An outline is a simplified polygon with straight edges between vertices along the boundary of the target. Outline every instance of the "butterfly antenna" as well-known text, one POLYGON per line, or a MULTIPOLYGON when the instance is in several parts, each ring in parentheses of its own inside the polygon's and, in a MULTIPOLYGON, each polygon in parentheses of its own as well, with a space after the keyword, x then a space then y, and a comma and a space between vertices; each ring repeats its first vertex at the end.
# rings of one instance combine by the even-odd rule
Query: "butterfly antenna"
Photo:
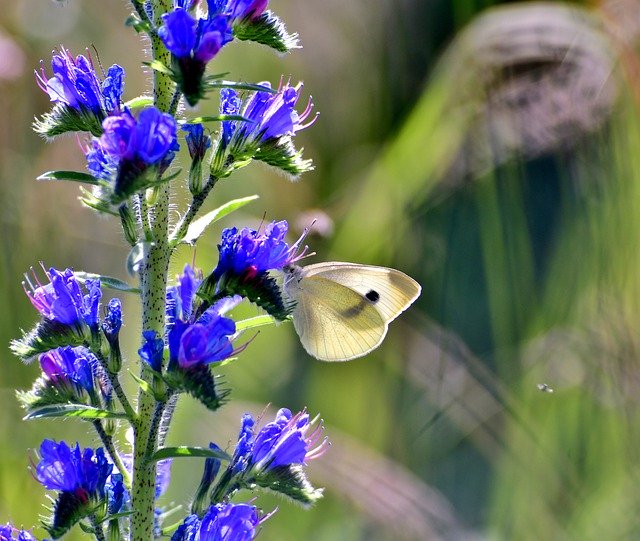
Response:
POLYGON ((294 263, 303 259, 309 257, 316 255, 316 252, 307 253, 309 246, 305 245, 300 254, 296 255, 301 245, 309 234, 317 220, 315 218, 309 226, 305 228, 302 234, 298 240, 292 245, 290 250, 293 257, 290 263, 294 263))

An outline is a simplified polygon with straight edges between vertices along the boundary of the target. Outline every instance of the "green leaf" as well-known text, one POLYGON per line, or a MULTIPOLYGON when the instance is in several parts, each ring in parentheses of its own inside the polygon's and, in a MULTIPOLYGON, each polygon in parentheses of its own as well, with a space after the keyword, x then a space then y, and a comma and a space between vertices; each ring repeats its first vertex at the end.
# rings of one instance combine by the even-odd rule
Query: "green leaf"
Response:
POLYGON ((77 182, 94 185, 99 185, 103 182, 91 175, 86 173, 74 171, 49 171, 37 177, 37 180, 51 181, 52 180, 59 181, 64 180, 77 182))
POLYGON ((232 200, 224 204, 191 223, 183 239, 177 239, 177 242, 190 244, 194 244, 210 224, 221 219, 236 210, 259 198, 258 194, 246 197, 232 200))
POLYGON ((153 396, 153 392, 149 384, 149 383, 137 376, 132 372, 128 370, 133 379, 137 382, 143 392, 145 393, 153 396))
POLYGON ((151 456, 150 461, 154 462, 169 458, 194 457, 216 458, 222 460, 228 461, 232 458, 228 454, 220 450, 214 450, 209 448, 197 447, 180 446, 178 447, 164 447, 159 449, 151 456))
POLYGON ((132 515, 134 511, 123 511, 125 512, 121 512, 109 515, 101 519, 97 520, 96 524, 100 524, 108 521, 115 520, 128 517, 132 515))
POLYGON ((247 118, 240 115, 222 115, 208 116, 203 116, 194 118, 187 121, 186 124, 192 124, 210 122, 233 121, 240 121, 244 122, 255 123, 247 118))
POLYGON ((242 331, 263 326, 275 324, 279 322, 279 321, 269 315, 262 315, 258 316, 239 321, 236 324, 236 332, 242 331))
POLYGON ((103 286, 107 288, 125 292, 136 293, 140 293, 140 289, 130 285, 123 281, 116 278, 88 272, 77 271, 73 274, 78 280, 84 283, 89 279, 99 279, 102 287, 103 286))
POLYGON ((258 84, 252 83, 240 82, 221 80, 211 80, 209 77, 205 85, 210 88, 232 88, 236 90, 245 90, 265 92, 274 94, 277 93, 277 89, 258 84))
POLYGON ((77 417, 91 420, 109 418, 127 418, 126 413, 117 412, 113 412, 106 410, 80 404, 67 404, 65 405, 59 405, 45 406, 29 412, 22 420, 28 420, 45 418, 64 417, 77 417))
POLYGON ((153 70, 173 77, 175 75, 173 71, 168 67, 164 64, 158 60, 155 60, 150 62, 143 62, 143 65, 150 67, 153 70))
POLYGON ((132 109, 138 109, 149 106, 153 105, 153 96, 146 96, 142 95, 144 96, 139 96, 128 101, 123 105, 127 108, 132 109))

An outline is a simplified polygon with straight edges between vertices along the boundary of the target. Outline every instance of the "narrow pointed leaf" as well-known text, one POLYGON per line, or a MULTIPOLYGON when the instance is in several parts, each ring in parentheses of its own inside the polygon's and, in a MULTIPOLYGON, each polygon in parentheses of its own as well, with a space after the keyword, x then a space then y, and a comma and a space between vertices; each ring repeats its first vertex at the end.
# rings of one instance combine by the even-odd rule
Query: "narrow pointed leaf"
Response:
POLYGON ((262 315, 258 316, 239 321, 236 324, 236 332, 242 331, 250 329, 273 324, 278 323, 278 320, 269 315, 262 315))
POLYGON ((148 382, 147 382, 134 374, 129 370, 129 372, 132 377, 138 384, 143 392, 150 395, 153 395, 153 392, 148 382))
POLYGON ((191 119, 186 122, 188 124, 202 123, 209 122, 234 121, 240 121, 244 122, 255 123, 247 118, 240 115, 228 115, 220 114, 222 115, 208 116, 202 116, 191 119))
POLYGON ((246 197, 232 200, 226 203, 191 223, 183 239, 176 239, 180 242, 190 244, 194 244, 204 232, 208 226, 236 210, 259 198, 258 194, 246 197))
POLYGON ((34 410, 28 413, 24 418, 24 420, 59 417, 76 417, 86 419, 123 418, 127 418, 127 414, 120 412, 114 412, 80 404, 67 404, 63 405, 59 405, 45 406, 34 410))
POLYGON ((149 67, 155 71, 171 76, 173 76, 174 72, 164 64, 157 60, 149 62, 143 62, 143 64, 149 67))
POLYGON ((71 181, 94 185, 99 185, 103 182, 91 175, 86 173, 74 171, 49 171, 40 175, 36 180, 52 181, 50 180, 59 181, 71 181))
POLYGON ((238 82, 222 80, 211 80, 206 83, 206 86, 213 88, 232 88, 238 90, 245 90, 265 92, 271 93, 273 94, 277 93, 277 89, 268 87, 258 84, 252 83, 238 82))
POLYGON ((140 289, 130 285, 123 281, 116 278, 93 273, 79 271, 74 273, 74 275, 79 281, 84 282, 89 279, 99 279, 102 286, 107 288, 125 292, 136 293, 140 293, 140 289))
POLYGON ((209 448, 197 447, 180 446, 178 447, 164 447, 159 449, 150 457, 150 461, 154 462, 169 458, 192 457, 216 458, 218 459, 228 461, 231 457, 226 453, 220 450, 214 450, 209 448))

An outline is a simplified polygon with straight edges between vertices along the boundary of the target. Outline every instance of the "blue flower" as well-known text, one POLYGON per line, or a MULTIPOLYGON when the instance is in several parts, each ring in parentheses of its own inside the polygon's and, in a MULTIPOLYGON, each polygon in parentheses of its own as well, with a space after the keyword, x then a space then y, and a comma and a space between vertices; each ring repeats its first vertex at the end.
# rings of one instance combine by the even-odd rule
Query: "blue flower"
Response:
POLYGON ((169 51, 178 59, 191 59, 203 66, 211 60, 225 44, 233 39, 229 18, 224 15, 210 14, 209 17, 196 20, 184 9, 177 6, 174 10, 162 16, 163 24, 159 30, 158 34, 169 51))
POLYGON ((187 144, 190 156, 193 160, 202 161, 208 148, 211 148, 211 137, 204 132, 204 128, 202 124, 197 123, 195 124, 184 124, 181 129, 186 132, 185 140, 187 144))
POLYGON ((122 473, 112 473, 108 481, 105 486, 105 490, 107 495, 107 505, 108 513, 111 515, 121 512, 128 503, 129 496, 124 486, 123 477, 122 473))
POLYGON ((36 478, 45 488, 73 494, 83 502, 96 498, 103 499, 105 494, 105 484, 114 466, 108 462, 101 447, 95 450, 88 448, 81 450, 78 444, 72 449, 64 442, 57 443, 53 440, 44 440, 40 447, 41 460, 36 467, 36 478))
POLYGON ((142 346, 138 351, 140 358, 148 364, 155 372, 162 372, 162 366, 164 347, 164 341, 155 330, 148 330, 143 332, 143 336, 144 342, 142 346))
POLYGON ((219 260, 213 275, 217 279, 227 272, 237 276, 254 276, 270 270, 280 270, 294 259, 297 248, 297 243, 290 247, 284 240, 289 227, 286 221, 274 222, 267 225, 262 233, 253 229, 245 228, 239 231, 236 227, 223 230, 221 242, 218 246, 219 254, 219 260))
POLYGON ((174 77, 189 104, 194 106, 204 94, 203 78, 207 63, 217 55, 221 48, 233 39, 231 18, 210 9, 207 17, 196 20, 180 2, 178 6, 170 12, 162 16, 163 24, 158 31, 158 35, 172 55, 172 65, 174 77))
POLYGON ((256 506, 244 503, 237 504, 231 503, 212 505, 200 521, 196 515, 188 516, 172 537, 171 541, 250 541, 255 537, 258 527, 268 516, 260 518, 256 506))
MULTIPOLYGON (((248 140, 256 142, 263 142, 272 141, 284 136, 292 136, 299 131, 311 125, 316 119, 317 115, 305 123, 313 111, 313 105, 311 98, 302 113, 298 113, 295 109, 303 85, 299 82, 295 87, 288 84, 281 84, 275 94, 264 91, 255 92, 246 103, 241 115, 248 120, 239 127, 229 121, 223 121, 223 131, 229 138, 237 132, 237 137, 241 140, 248 140)), ((227 89, 222 102, 226 104, 237 97, 233 90, 227 89)), ((271 88, 270 82, 263 82, 259 85, 271 88)))
MULTIPOLYGON (((241 100, 233 89, 227 88, 223 88, 220 93, 221 97, 220 102, 220 115, 238 115, 242 104, 241 100)), ((222 134, 221 138, 223 146, 226 147, 229 143, 236 129, 237 121, 231 120, 222 121, 222 134)))
POLYGON ((264 13, 268 5, 269 0, 208 0, 209 12, 228 15, 234 21, 241 21, 247 19, 254 20, 264 13))
POLYGON ((243 427, 241 431, 231 467, 241 464, 240 470, 253 469, 258 472, 275 468, 296 465, 304 465, 308 461, 321 456, 326 450, 329 444, 328 440, 322 437, 323 427, 318 417, 311 420, 305 410, 293 416, 290 410, 282 408, 277 413, 274 421, 267 424, 253 438, 253 418, 247 413, 243 418, 243 427))
POLYGON ((29 292, 23 283, 25 291, 33 305, 44 318, 65 325, 79 325, 86 324, 93 329, 97 328, 98 322, 98 313, 101 296, 100 280, 86 280, 85 285, 88 291, 88 295, 83 295, 82 290, 74 275, 73 270, 68 268, 63 273, 52 267, 46 273, 51 283, 43 285, 34 277, 38 285, 29 292))
POLYGON ((71 347, 67 346, 55 349, 41 355, 39 361, 46 378, 55 386, 63 390, 69 390, 81 396, 83 390, 92 395, 94 391, 94 374, 93 369, 98 362, 94 355, 85 347, 71 347))
POLYGON ((5 525, 0 525, 0 541, 14 541, 17 539, 17 541, 38 541, 29 531, 25 530, 19 530, 15 528, 9 523, 5 525), (17 534, 17 538, 13 536, 13 534, 17 534))
POLYGON ((102 328, 108 340, 111 342, 118 337, 122 324, 122 305, 120 299, 116 298, 112 298, 109 302, 107 308, 107 313, 102 323, 102 328))
POLYGON ((51 65, 53 73, 52 77, 48 78, 43 67, 36 75, 40 88, 47 93, 52 101, 77 110, 87 109, 93 112, 104 116, 120 107, 124 86, 124 72, 123 68, 115 64, 110 67, 102 84, 100 82, 91 61, 81 54, 74 58, 66 49, 61 48, 60 54, 53 54, 51 65))

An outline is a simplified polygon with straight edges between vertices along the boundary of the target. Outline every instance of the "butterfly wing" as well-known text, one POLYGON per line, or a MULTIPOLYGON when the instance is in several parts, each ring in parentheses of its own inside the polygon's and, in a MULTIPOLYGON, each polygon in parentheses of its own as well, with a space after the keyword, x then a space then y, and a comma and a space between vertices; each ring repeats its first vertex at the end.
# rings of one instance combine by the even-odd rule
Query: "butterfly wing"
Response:
POLYGON ((397 317, 411 305, 421 292, 421 287, 415 280, 398 270, 383 267, 339 262, 326 262, 303 267, 304 280, 312 278, 323 278, 329 281, 339 284, 356 292, 362 297, 369 300, 380 314, 385 322, 389 323, 397 317))
POLYGON ((304 276, 293 294, 297 303, 293 313, 294 326, 304 348, 311 355, 321 360, 330 361, 344 361, 363 356, 378 346, 382 342, 387 331, 387 324, 378 310, 358 292, 346 286, 321 276, 304 276))

